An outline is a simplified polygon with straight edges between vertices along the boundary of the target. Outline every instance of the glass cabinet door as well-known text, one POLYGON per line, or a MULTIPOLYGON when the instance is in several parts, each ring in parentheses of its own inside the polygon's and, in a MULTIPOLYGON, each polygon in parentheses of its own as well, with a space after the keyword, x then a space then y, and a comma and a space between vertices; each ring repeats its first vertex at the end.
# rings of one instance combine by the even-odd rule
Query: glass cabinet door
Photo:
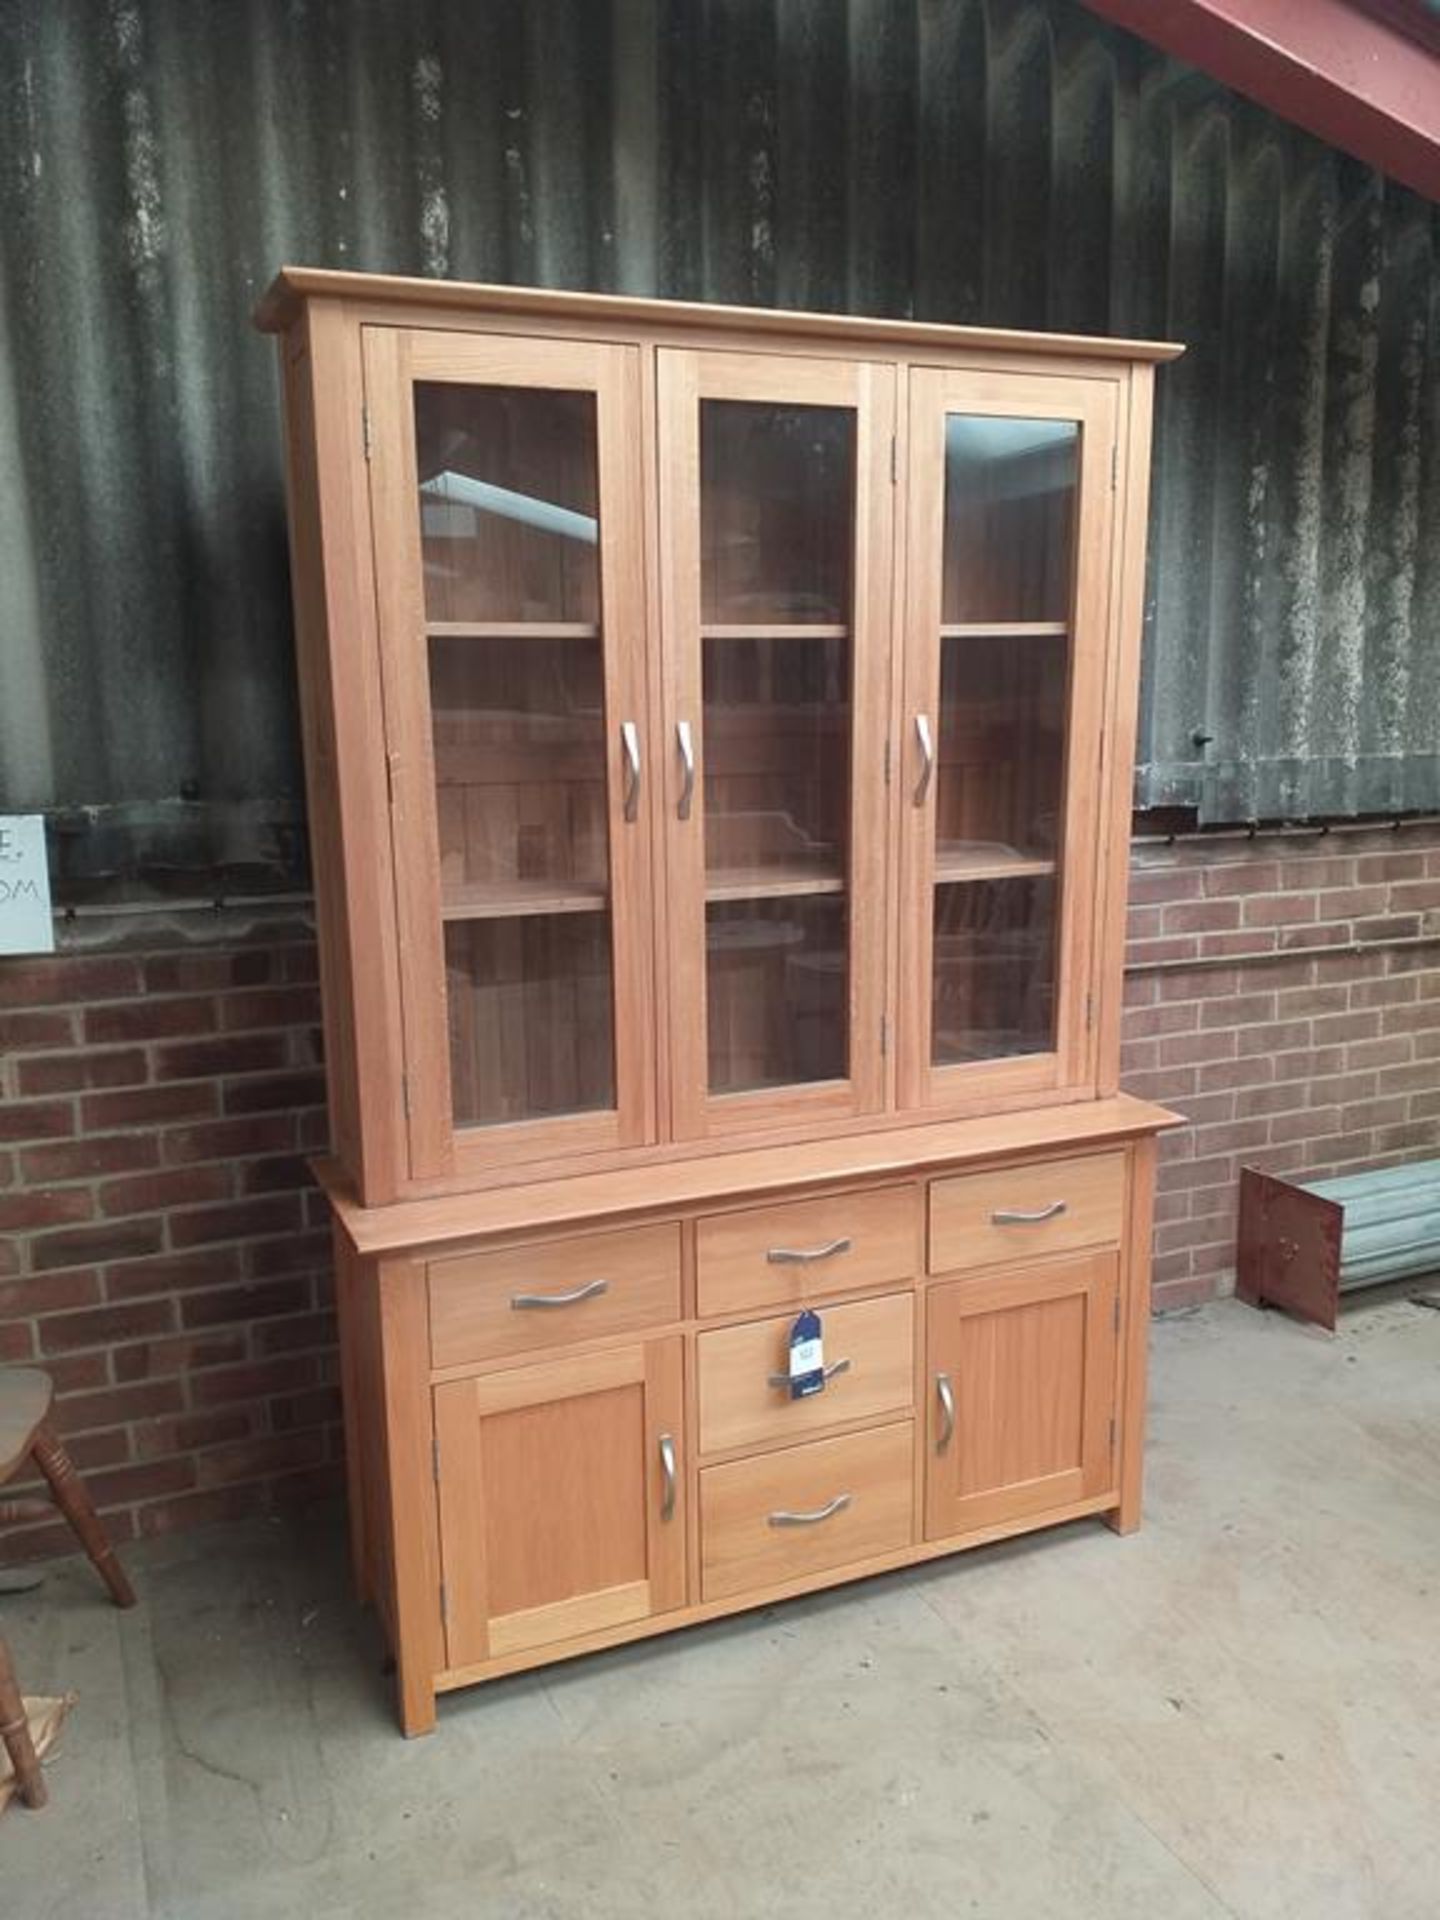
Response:
POLYGON ((881 1105, 884 956, 884 730, 887 705, 893 371, 854 363, 669 351, 660 353, 660 507, 667 689, 666 804, 671 928, 671 1041, 675 1132, 690 1138, 813 1114, 865 1112, 881 1105))
POLYGON ((367 337, 367 390, 398 892, 412 1174, 462 1172, 467 1153, 493 1160, 627 1144, 653 1136, 652 1066, 643 1008, 648 997, 650 921, 639 480, 633 445, 639 428, 637 355, 626 347, 373 330, 367 337))
POLYGON ((1038 376, 991 377, 921 368, 911 375, 910 487, 903 821, 904 840, 901 1103, 919 1107, 1012 1088, 1017 1094, 1077 1084, 1086 1074, 1090 910, 1097 878, 1099 720, 1108 582, 1102 566, 1115 430, 1114 386, 1038 376))

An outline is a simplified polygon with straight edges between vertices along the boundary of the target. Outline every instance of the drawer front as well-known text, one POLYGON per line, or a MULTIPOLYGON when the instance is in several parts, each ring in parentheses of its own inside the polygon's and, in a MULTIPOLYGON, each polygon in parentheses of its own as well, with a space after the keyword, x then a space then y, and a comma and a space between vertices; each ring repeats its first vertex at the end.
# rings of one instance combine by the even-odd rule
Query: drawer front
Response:
POLYGON ((680 1226, 673 1222, 432 1261, 428 1267, 432 1365, 441 1368, 573 1343, 595 1336, 663 1324, 680 1318, 680 1226))
POLYGON ((930 1187, 929 1264, 931 1272, 949 1272, 1121 1241, 1125 1185, 1125 1154, 1114 1152, 934 1180, 930 1187))
POLYGON ((788 1392, 788 1354, 792 1315, 702 1333, 698 1338, 699 1428, 702 1455, 767 1442, 802 1439, 841 1423, 889 1413, 908 1413, 913 1405, 914 1364, 914 1298, 908 1293, 825 1308, 822 1316, 825 1367, 836 1369, 822 1391, 795 1401, 788 1392))
POLYGON ((703 1469, 700 1473, 702 1596, 708 1601, 769 1587, 907 1546, 913 1535, 913 1423, 909 1420, 862 1433, 815 1441, 780 1452, 703 1469))
POLYGON ((911 1278, 916 1271, 918 1199, 914 1188, 904 1187, 835 1195, 702 1218, 698 1223, 698 1309, 701 1316, 794 1307, 819 1297, 872 1289, 879 1284, 911 1278))

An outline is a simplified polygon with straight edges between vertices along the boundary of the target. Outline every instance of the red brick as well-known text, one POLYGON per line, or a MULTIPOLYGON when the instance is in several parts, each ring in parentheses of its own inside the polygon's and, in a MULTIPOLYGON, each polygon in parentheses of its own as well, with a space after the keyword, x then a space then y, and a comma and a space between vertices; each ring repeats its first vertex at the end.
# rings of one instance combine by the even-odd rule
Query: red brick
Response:
POLYGON ((132 1465, 91 1477, 86 1484, 94 1503, 101 1508, 127 1504, 185 1490, 195 1484, 194 1459, 186 1456, 132 1465))
POLYGON ((1211 897, 1228 895, 1269 894, 1276 892, 1282 884, 1280 868, 1274 860, 1217 864, 1204 873, 1204 892, 1211 897))
POLYGON ((218 1108, 217 1090, 211 1082, 138 1089, 129 1089, 86 1096, 81 1100, 82 1120, 87 1131, 99 1132, 114 1128, 154 1126, 170 1122, 206 1119, 215 1115, 218 1108))
POLYGON ((1215 1297, 1215 1288, 1208 1275, 1197 1278, 1182 1279, 1155 1286, 1153 1309, 1157 1317, 1186 1311, 1215 1297))
POLYGON ((319 1464, 325 1457, 324 1432, 309 1429, 287 1433, 259 1436, 205 1450, 195 1456, 196 1475, 199 1486, 205 1487, 245 1481, 319 1464))
POLYGON ((216 1005, 212 999, 197 996, 169 999, 147 996, 137 1000, 112 1006, 88 1007, 84 1017, 85 1039, 88 1044, 101 1045, 108 1043, 158 1040, 166 1037, 212 1032, 216 1025, 216 1005))
POLYGON ((0 1142, 18 1143, 71 1136, 75 1131, 75 1107, 73 1101, 0 1101, 0 1142))
POLYGON ((1310 1103, 1324 1105, 1339 1104, 1372 1098, 1378 1093, 1378 1076, 1373 1070, 1361 1073, 1344 1073, 1322 1078, 1312 1078, 1305 1084, 1310 1103))
POLYGON ((271 1488, 263 1483, 249 1483, 148 1502, 137 1510, 136 1519, 142 1537, 153 1537, 224 1521, 235 1521, 265 1512, 273 1496, 271 1488))
POLYGON ((1407 1064, 1412 1056, 1412 1041, 1410 1037, 1401 1035, 1353 1042, 1347 1049, 1347 1065, 1356 1070, 1373 1067, 1378 1068, 1407 1064))
POLYGON ((1125 965, 1132 970, 1143 970, 1148 965, 1166 965, 1193 960, 1198 957, 1200 949, 1198 935, 1177 935, 1162 939, 1135 942, 1126 947, 1125 965))
POLYGON ((1397 1152, 1402 1153, 1417 1149, 1428 1149, 1434 1144, 1435 1132, 1433 1127, 1424 1123, 1409 1122, 1405 1124, 1382 1129, 1375 1135, 1377 1151, 1381 1153, 1397 1152))
POLYGON ((1134 1073, 1124 1075, 1124 1089, 1137 1098, 1165 1104, 1171 1102, 1182 1104, 1192 1097, 1197 1082, 1194 1068, 1168 1068, 1134 1073))
POLYGON ((1343 1108, 1333 1131, 1354 1132, 1362 1129, 1399 1123, 1411 1118, 1408 1096, 1403 1092, 1355 1102, 1343 1108))
POLYGON ((92 1473, 130 1460, 132 1456, 129 1428, 113 1427, 102 1431, 71 1434, 66 1437, 67 1451, 76 1469, 86 1478, 92 1473))
POLYGON ((245 1359, 246 1343, 243 1334, 235 1332, 201 1336, 193 1335, 138 1342, 119 1346, 113 1351, 112 1362, 116 1381, 126 1381, 184 1373, 198 1379, 201 1369, 233 1365, 245 1359))
POLYGON ((1318 1017, 1313 1021, 1313 1038, 1317 1044, 1333 1044, 1351 1041, 1374 1039, 1380 1032, 1380 1014, 1372 1010, 1318 1017))
POLYGON ((243 1165, 239 1171, 240 1189, 243 1194, 258 1194, 312 1188, 314 1183, 306 1157, 302 1155, 287 1155, 256 1160, 243 1165))
POLYGON ((192 1403, 197 1406, 212 1406, 239 1401, 251 1401, 315 1385, 318 1373, 318 1362, 312 1354, 270 1357, 255 1363, 213 1368, 194 1374, 190 1382, 192 1403))
POLYGON ((1270 1122, 1270 1139, 1275 1144, 1285 1144, 1297 1141, 1308 1141, 1340 1130, 1342 1122, 1340 1108, 1307 1107, 1294 1112, 1274 1116, 1270 1122))
POLYGON ((129 1048, 22 1059, 17 1066, 17 1087, 22 1096, 66 1093, 95 1088, 140 1085, 146 1080, 148 1072, 146 1055, 141 1049, 129 1048))
POLYGON ((1278 1082, 1284 1079, 1300 1079, 1310 1076, 1321 1077, 1343 1071, 1347 1064, 1347 1053, 1343 1046, 1336 1045, 1323 1048, 1305 1048, 1277 1054, 1272 1058, 1273 1078, 1278 1082))
POLYGON ((23 1189, 0 1194, 0 1232, 28 1232, 36 1229, 88 1221, 93 1218, 95 1210, 94 1197, 88 1188, 23 1189))
POLYGON ((1310 950, 1323 954, 1326 949, 1340 944, 1346 937, 1344 930, 1329 923, 1288 926, 1279 931, 1277 944, 1280 951, 1289 953, 1310 950))
POLYGON ((1202 1071, 1203 1084, 1208 1090, 1223 1087, 1246 1087, 1269 1083, 1274 1076, 1273 1062, 1263 1056, 1252 1056, 1230 1060, 1213 1061, 1204 1064, 1202 1071))
POLYGON ((1310 1024, 1304 1020, 1269 1023, 1259 1023, 1240 1029, 1237 1036, 1237 1049, 1242 1054, 1267 1054, 1273 1056, 1287 1049, 1305 1046, 1311 1039, 1310 1024))
POLYGON ((19 1272, 21 1266, 20 1243, 15 1240, 0 1238, 0 1277, 9 1277, 19 1272))
POLYGON ((1364 854, 1357 860, 1357 877, 1362 883, 1374 881, 1387 882, 1422 878, 1426 871, 1426 854, 1416 851, 1388 851, 1364 854))
POLYGON ((155 1051, 155 1079, 163 1082, 221 1078, 232 1075, 260 1073, 286 1066, 289 1057, 284 1034, 247 1034, 161 1046, 155 1051))
POLYGON ((1195 1001, 1183 1001, 1136 1009, 1125 1014, 1122 1029, 1124 1039, 1128 1042, 1159 1035, 1193 1030, 1198 1024, 1199 1006, 1195 1001))
POLYGON ((98 1176, 155 1167, 158 1163, 159 1147, 153 1135, 121 1134, 109 1136, 91 1136, 60 1144, 27 1149, 21 1157, 23 1179, 34 1184, 93 1178, 98 1176))
POLYGON ((78 1269, 24 1277, 0 1283, 0 1317, 28 1317, 93 1305, 100 1300, 100 1281, 97 1272, 78 1269))
POLYGON ((1132 902, 1127 910, 1126 940, 1137 941, 1159 937, 1162 931, 1160 908, 1143 907, 1132 902))
POLYGON ((282 1112, 170 1130, 162 1138, 162 1153, 167 1164, 182 1164, 217 1159, 231 1160, 289 1149, 295 1144, 295 1116, 282 1112))
POLYGON ((1179 969, 1165 974, 1158 982, 1158 998, 1162 1001, 1232 998, 1240 989, 1240 975, 1234 967, 1212 967, 1195 970, 1179 969))
POLYGON ((178 1412, 184 1405, 183 1387, 177 1378, 109 1388, 96 1392, 81 1393, 62 1398, 57 1405, 58 1418, 65 1434, 113 1426, 144 1418, 178 1412))
POLYGON ((310 1391, 269 1401, 270 1420, 276 1432, 336 1425, 341 1418, 342 1406, 339 1389, 332 1384, 316 1388, 310 1391))
POLYGON ((1129 880, 1129 899, 1131 905, 1157 905, 1198 899, 1201 893, 1203 876, 1201 870, 1165 869, 1140 869, 1132 870, 1129 880))
POLYGON ((146 1219, 65 1230, 39 1236, 31 1242, 31 1265, 38 1272, 66 1266, 100 1264, 105 1262, 141 1258, 159 1251, 163 1237, 160 1221, 146 1219))
POLYGON ((313 943, 288 949, 281 957, 283 978, 290 983, 313 982, 318 979, 318 955, 316 947, 313 943))
POLYGON ((1192 903, 1177 903, 1164 908, 1164 930, 1167 935, 1219 931, 1240 926, 1241 910, 1236 900, 1211 899, 1192 903))
POLYGON ((1363 886, 1327 890, 1319 895, 1317 917, 1329 923, 1382 913, 1387 905, 1387 889, 1383 886, 1363 886))
POLYGON ((1305 1083, 1288 1083, 1278 1084, 1266 1084, 1242 1089, 1235 1094, 1235 1109, 1237 1117, 1246 1118, 1294 1111, 1305 1104, 1305 1083))
POLYGON ((297 1114, 297 1144, 308 1152, 324 1152, 330 1147, 329 1117, 325 1106, 320 1106, 297 1114))
POLYGON ((221 1002, 221 1026, 232 1032, 256 1028, 311 1026, 318 1024, 321 1013, 318 989, 314 986, 302 985, 264 991, 257 991, 227 996, 221 1002))
POLYGON ((140 1174, 130 1178, 105 1182, 99 1187, 100 1210, 108 1217, 167 1210, 174 1207, 230 1198, 233 1188, 232 1174, 227 1166, 201 1166, 140 1174))
POLYGON ((252 1342, 257 1357, 288 1352, 333 1349, 337 1337, 334 1311, 327 1310, 323 1312, 294 1314, 255 1326, 252 1332, 252 1342))
POLYGON ((246 1285, 231 1289, 208 1290, 186 1298, 181 1304, 182 1323, 187 1328, 203 1328, 228 1322, 251 1323, 284 1315, 304 1313, 312 1306, 312 1293, 308 1276, 285 1277, 262 1285, 246 1285))
POLYGON ((1352 989, 1343 983, 1323 985, 1310 985, 1285 989, 1277 995, 1277 1014, 1284 1019, 1306 1016, 1341 1014, 1350 1010, 1352 989))
POLYGON ((279 1109, 320 1105, 325 1099, 324 1075, 310 1070, 230 1082, 224 1087, 223 1105, 226 1115, 251 1114, 279 1109))
POLYGON ((277 956, 270 949, 254 948, 233 952, 204 951, 152 956, 145 961, 145 983, 147 991, 160 993, 219 992, 229 988, 261 985, 273 978, 277 956))
POLYGON ((140 991, 140 973, 134 958, 60 955, 0 961, 0 1004, 11 1007, 59 1005, 69 1006, 95 1000, 117 998, 140 991))
POLYGON ((1237 1029, 1225 1030, 1167 1037, 1157 1042, 1159 1062, 1163 1065, 1182 1065, 1227 1059, 1234 1056, 1237 1050, 1237 1029))
POLYGON ((198 1448, 249 1437, 254 1431, 254 1412, 244 1408, 232 1408, 202 1413, 181 1413, 170 1417, 147 1420, 137 1424, 133 1430, 136 1455, 142 1459, 160 1458, 173 1453, 186 1453, 198 1448))
POLYGON ((1270 927, 1316 920, 1317 904, 1315 895, 1287 893, 1263 895, 1247 900, 1244 905, 1243 919, 1245 927, 1270 927))
POLYGON ((1409 939, 1419 936, 1422 931, 1420 919, 1415 915, 1388 915, 1378 918, 1356 921, 1353 927, 1353 936, 1357 942, 1366 943, 1383 940, 1409 939))
POLYGON ((197 1289, 239 1282, 242 1277, 242 1253, 240 1247, 208 1247, 192 1252, 166 1254, 147 1260, 140 1266, 122 1266, 106 1270, 104 1276, 106 1296, 110 1299, 128 1299, 154 1293, 183 1293, 197 1289))
POLYGON ((179 1249, 220 1241, 248 1239, 295 1232, 301 1226, 303 1218, 298 1196, 285 1194, 177 1212, 170 1216, 169 1224, 171 1244, 179 1249))
POLYGON ((29 1323, 14 1322, 8 1325, 0 1324, 0 1362, 11 1364, 28 1362, 34 1358, 34 1342, 29 1323))
POLYGON ((1228 1153, 1242 1153, 1266 1145, 1272 1137, 1272 1129, 1278 1122, 1265 1118, 1232 1121, 1197 1127, 1194 1131, 1196 1157, 1200 1159, 1228 1153))
POLYGON ((173 1304, 169 1300, 158 1299, 95 1308, 79 1312, 49 1316, 40 1322, 42 1346, 47 1353, 114 1344, 172 1331, 175 1324, 173 1304))
POLYGON ((1201 935, 1199 939, 1199 951, 1202 958, 1233 958, 1241 960, 1267 956, 1276 949, 1277 942, 1275 932, 1269 929, 1246 928, 1239 931, 1213 933, 1201 935))
POLYGON ((1276 1014, 1276 996, 1272 993, 1251 993, 1205 1002, 1200 1023, 1207 1028, 1230 1027, 1244 1027, 1259 1022, 1274 1021, 1276 1014))
POLYGON ((61 1048, 73 1045, 76 1039, 75 1023, 72 1014, 56 1011, 26 1011, 22 1012, 0 1012, 0 1054, 61 1048))

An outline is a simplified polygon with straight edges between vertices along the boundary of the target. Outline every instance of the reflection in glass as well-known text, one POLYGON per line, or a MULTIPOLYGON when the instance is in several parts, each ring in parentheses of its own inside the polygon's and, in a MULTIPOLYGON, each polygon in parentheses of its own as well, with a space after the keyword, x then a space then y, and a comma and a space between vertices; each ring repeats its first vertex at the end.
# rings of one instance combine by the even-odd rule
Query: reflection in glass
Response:
POLYGON ((937 1066, 1047 1051, 1055 1046, 1055 883, 1051 876, 936 885, 934 899, 934 956, 932 1000, 932 1058, 937 1066))
POLYGON ((1077 476, 1078 426, 1073 422, 952 414, 946 419, 943 623, 1065 622, 1069 613, 1073 557, 1073 509, 1077 476))
POLYGON ((415 386, 416 443, 426 616, 429 621, 479 624, 540 622, 594 625, 599 616, 597 471, 595 401, 591 393, 475 386, 436 382, 415 386))
POLYGON ((451 921, 444 930, 454 1119, 459 1126, 493 1125, 614 1107, 615 1084, 609 913, 603 911, 451 921))
POLYGON ((710 902, 706 913, 709 1068, 711 1093, 735 1093, 843 1077, 847 1074, 847 917, 843 897, 834 895, 710 902))
POLYGON ((702 623, 844 622, 849 620, 854 491, 854 418, 846 409, 709 400, 701 405, 701 471, 702 623))
POLYGON ((1028 858, 1054 859, 1059 842, 1064 770, 1069 645, 1064 634, 950 638, 942 641, 936 808, 936 873, 961 878, 968 864, 987 868, 1028 858))

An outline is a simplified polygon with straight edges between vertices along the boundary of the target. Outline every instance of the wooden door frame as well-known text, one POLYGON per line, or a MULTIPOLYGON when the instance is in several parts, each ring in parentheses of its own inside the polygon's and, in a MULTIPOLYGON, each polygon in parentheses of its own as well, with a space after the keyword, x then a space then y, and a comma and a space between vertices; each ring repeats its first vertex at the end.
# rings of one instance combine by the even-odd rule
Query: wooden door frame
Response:
POLYGON ((672 1138, 684 1142, 878 1113, 886 1106, 882 1027, 887 1001, 887 815, 885 762, 891 675, 890 625, 895 544, 894 463, 896 365, 882 360, 819 358, 797 353, 661 346, 656 355, 658 454, 658 568, 662 613, 664 813, 659 836, 669 893, 660 964, 669 979, 669 1055, 672 1138), (709 1093, 706 1013, 704 735, 700 622, 699 405, 708 399, 852 409, 856 417, 851 676, 850 851, 847 915, 850 1075, 842 1081, 721 1095, 709 1093), (687 822, 677 819, 682 778, 675 738, 682 719, 691 727, 696 762, 693 807, 687 822))
POLYGON ((634 720, 643 743, 650 741, 645 658, 644 498, 641 474, 641 349, 622 343, 366 326, 362 343, 370 451, 371 520, 383 685, 397 916, 410 1179, 481 1178, 488 1170, 527 1161, 647 1144, 657 1139, 653 1033, 652 862, 654 782, 643 777, 638 818, 624 820, 621 720, 634 720), (608 817, 616 1105, 605 1111, 476 1128, 455 1127, 444 1011, 446 998, 436 794, 416 489, 413 385, 419 381, 586 391, 595 394, 608 817))
POLYGON ((906 402, 906 502, 904 584, 897 596, 898 672, 904 687, 896 779, 899 822, 898 959, 896 1006, 898 1105, 902 1113, 962 1109, 1026 1098, 1072 1098, 1094 1091, 1097 1078, 1095 934, 1103 869, 1101 772, 1113 621, 1111 542, 1125 378, 926 364, 909 368, 906 402), (1080 422, 1080 466, 1077 480, 1062 846, 1058 865, 1059 903, 1056 925, 1056 1046, 1052 1052, 940 1067, 931 1064, 934 826, 938 777, 920 809, 906 802, 916 783, 915 715, 930 716, 939 753, 940 605, 943 553, 944 458, 934 439, 947 414, 959 412, 1080 422))

